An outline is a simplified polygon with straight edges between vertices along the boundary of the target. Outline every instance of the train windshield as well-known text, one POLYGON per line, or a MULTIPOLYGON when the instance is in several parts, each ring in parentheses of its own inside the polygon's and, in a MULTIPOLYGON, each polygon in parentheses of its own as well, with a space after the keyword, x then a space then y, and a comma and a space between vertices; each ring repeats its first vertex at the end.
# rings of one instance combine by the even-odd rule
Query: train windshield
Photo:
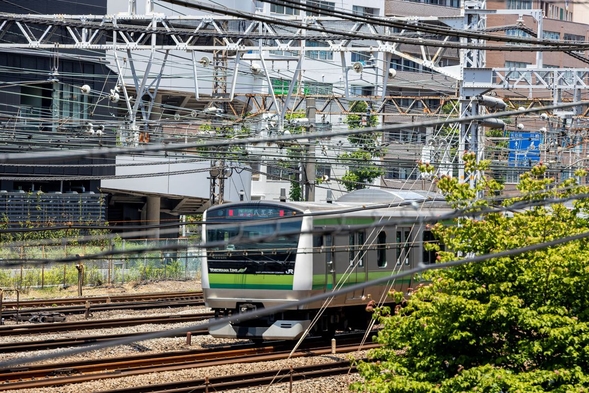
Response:
POLYGON ((297 211, 280 207, 257 205, 259 206, 247 206, 241 207, 230 207, 218 208, 207 213, 206 233, 207 242, 222 243, 212 249, 244 250, 261 249, 296 249, 302 224, 302 216, 297 211))

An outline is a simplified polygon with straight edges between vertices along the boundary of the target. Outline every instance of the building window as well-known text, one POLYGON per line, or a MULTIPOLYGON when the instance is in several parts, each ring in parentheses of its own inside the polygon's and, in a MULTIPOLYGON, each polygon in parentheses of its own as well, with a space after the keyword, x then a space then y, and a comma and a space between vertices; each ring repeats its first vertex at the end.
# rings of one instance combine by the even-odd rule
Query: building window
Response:
POLYGON ((324 83, 304 81, 303 84, 303 88, 304 94, 311 95, 329 95, 333 94, 333 85, 328 83, 324 83))
MULTIPOLYGON (((509 80, 515 81, 518 80, 524 80, 531 84, 531 73, 527 71, 521 71, 509 71, 507 76, 509 80)), ((511 61, 505 61, 505 68, 516 69, 522 69, 527 67, 530 63, 511 61)))
POLYGON ((298 168, 291 166, 271 165, 267 165, 267 180, 289 181, 294 175, 295 177, 298 173, 298 168))
MULTIPOLYGON (((585 37, 581 35, 572 34, 568 33, 564 33, 563 40, 567 43, 584 43, 585 41, 585 37)), ((576 50, 572 52, 579 54, 583 54, 585 52, 582 50, 576 50)))
MULTIPOLYGON (((320 60, 333 60, 333 52, 329 51, 315 50, 307 50, 305 55, 311 59, 320 60)), ((329 47, 328 43, 316 41, 306 41, 306 47, 329 47)))
MULTIPOLYGON (((281 5, 271 4, 270 6, 270 10, 272 13, 288 15, 300 15, 300 11, 299 9, 295 9, 291 7, 281 5)), ((290 2, 297 3, 298 3, 298 1, 292 1, 290 2)))
POLYGON ((373 96, 374 94, 374 90, 375 90, 374 86, 353 86, 349 89, 352 95, 361 96, 373 96))
POLYGON ((458 8, 460 7, 460 0, 407 0, 409 1, 427 4, 432 5, 436 5, 449 7, 458 8))
POLYGON ((331 165, 327 164, 317 164, 316 167, 316 178, 329 179, 333 176, 331 174, 332 170, 331 165))
POLYGON ((548 31, 544 30, 543 33, 543 39, 548 40, 560 40, 560 33, 558 32, 548 31))
POLYGON ((388 168, 386 177, 390 179, 405 180, 414 180, 418 179, 419 172, 417 168, 397 167, 391 167, 393 168, 388 168))
POLYGON ((357 15, 368 17, 375 17, 379 16, 380 12, 379 8, 374 8, 359 6, 354 5, 352 9, 353 13, 357 15))
POLYGON ((351 62, 361 62, 364 66, 369 59, 370 59, 371 55, 369 52, 351 52, 351 62))
MULTIPOLYGON (((315 7, 326 10, 330 11, 334 11, 335 9, 335 4, 334 2, 315 0, 307 0, 306 3, 308 6, 315 7)), ((320 11, 312 10, 308 9, 306 12, 307 16, 318 16, 323 15, 320 11)))
POLYGON ((507 9, 532 9, 532 0, 507 0, 507 9))
MULTIPOLYGON (((528 33, 522 30, 518 29, 509 29, 505 31, 507 37, 524 38, 532 38, 532 36, 528 33)), ((508 42, 507 45, 524 45, 523 43, 513 42, 508 42)))
POLYGON ((392 68, 399 71, 416 72, 421 72, 421 68, 419 64, 410 60, 399 58, 393 58, 395 59, 391 59, 390 68, 392 68))
MULTIPOLYGON (((273 92, 277 95, 287 95, 291 81, 286 79, 271 78, 273 92)), ((298 89, 299 85, 296 81, 293 91, 294 93, 298 93, 298 89)))
POLYGON ((585 37, 581 35, 572 34, 568 33, 565 33, 564 36, 564 41, 566 41, 574 43, 584 43, 585 39, 585 37))

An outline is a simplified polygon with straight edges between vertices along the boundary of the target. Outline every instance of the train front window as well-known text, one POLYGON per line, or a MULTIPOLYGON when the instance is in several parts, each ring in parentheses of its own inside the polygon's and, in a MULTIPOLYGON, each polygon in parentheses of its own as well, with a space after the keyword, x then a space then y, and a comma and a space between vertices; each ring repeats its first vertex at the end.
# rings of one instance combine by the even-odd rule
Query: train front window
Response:
POLYGON ((223 242, 216 249, 238 250, 272 248, 276 249, 295 248, 298 246, 298 240, 300 235, 302 219, 293 219, 274 221, 254 222, 256 221, 207 224, 207 242, 223 242))

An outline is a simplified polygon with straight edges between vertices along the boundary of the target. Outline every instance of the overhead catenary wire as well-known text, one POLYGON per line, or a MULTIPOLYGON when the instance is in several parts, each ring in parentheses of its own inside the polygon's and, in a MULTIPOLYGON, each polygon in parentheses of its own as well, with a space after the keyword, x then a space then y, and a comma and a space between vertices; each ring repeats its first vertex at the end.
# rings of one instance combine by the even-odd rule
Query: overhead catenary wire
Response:
MULTIPOLYGON (((546 198, 539 200, 517 202, 507 207, 497 205, 506 197, 495 197, 488 199, 492 207, 473 210, 469 208, 455 210, 443 215, 434 215, 426 217, 409 215, 405 217, 401 217, 383 224, 378 220, 374 223, 366 225, 358 225, 351 227, 347 225, 338 225, 328 229, 313 229, 307 232, 280 230, 280 221, 292 219, 287 217, 274 220, 254 220, 257 224, 265 222, 277 222, 277 231, 271 236, 297 236, 302 233, 319 234, 342 234, 360 230, 371 230, 376 227, 422 224, 433 223, 442 220, 449 220, 466 217, 477 217, 483 214, 520 211, 535 206, 541 206, 580 199, 589 198, 589 193, 559 198, 546 198)), ((188 245, 162 245, 158 245, 128 250, 109 250, 82 256, 68 256, 63 258, 45 259, 27 259, 27 264, 32 265, 38 264, 42 265, 52 263, 65 263, 76 262, 91 259, 98 259, 111 256, 120 256, 129 253, 142 253, 159 250, 176 250, 185 249, 188 245)), ((411 201, 370 205, 362 205, 334 210, 306 213, 307 216, 318 217, 326 215, 341 214, 382 209, 389 207, 407 207, 433 199, 425 198, 421 201, 411 201)), ((246 237, 241 229, 236 237, 226 240, 203 243, 195 242, 190 245, 204 249, 222 247, 230 243, 235 245, 255 242, 263 243, 271 239, 267 235, 260 237, 246 237)), ((83 236, 72 240, 76 240, 81 243, 115 238, 120 235, 107 234, 105 235, 83 236)), ((45 239, 36 241, 32 244, 42 245, 59 244, 67 239, 45 239)), ((8 266, 23 263, 19 260, 0 260, 0 266, 8 266)), ((138 231, 123 235, 130 239, 137 236, 145 236, 146 232, 138 231)), ((13 246, 30 246, 32 242, 17 242, 9 244, 13 246)), ((243 221, 238 224, 243 228, 253 223, 249 221, 243 221)), ((178 228, 170 227, 164 231, 173 232, 178 228)), ((149 231, 154 230, 160 226, 145 227, 149 231)), ((375 214, 375 218, 381 218, 375 214)), ((10 228, 4 231, 10 232, 10 228)), ((231 224, 232 228, 236 224, 231 224)))
MULTIPOLYGON (((589 238, 589 231, 519 248, 465 258, 448 262, 428 265, 422 264, 415 268, 385 277, 341 288, 337 294, 344 294, 356 291, 374 285, 384 284, 391 280, 432 270, 437 270, 474 263, 483 262, 492 259, 513 256, 544 249, 568 243, 574 241, 589 238)), ((60 357, 68 356, 114 346, 129 344, 135 342, 158 338, 172 334, 181 334, 198 329, 205 329, 239 320, 244 321, 277 313, 284 309, 284 305, 278 305, 234 315, 202 324, 183 327, 118 339, 98 344, 64 350, 59 353, 60 357)), ((0 361, 0 368, 6 368, 20 364, 27 364, 55 358, 56 354, 48 354, 29 356, 4 361, 0 361)), ((326 299, 334 295, 330 291, 288 303, 289 307, 296 306, 301 306, 326 299)))

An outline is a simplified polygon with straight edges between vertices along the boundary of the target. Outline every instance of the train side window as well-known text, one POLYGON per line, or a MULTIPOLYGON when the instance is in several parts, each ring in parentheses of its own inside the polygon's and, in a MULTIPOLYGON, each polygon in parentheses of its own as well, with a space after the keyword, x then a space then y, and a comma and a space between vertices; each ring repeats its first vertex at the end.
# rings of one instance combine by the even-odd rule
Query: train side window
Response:
POLYGON ((405 231, 404 245, 405 251, 405 257, 404 261, 407 266, 410 262, 409 261, 409 257, 411 249, 410 238, 410 231, 405 231))
MULTIPOLYGON (((423 234, 423 245, 424 243, 423 252, 423 263, 428 264, 434 263, 436 262, 437 252, 435 251, 429 251, 425 249, 425 245, 434 243, 437 241, 435 237, 431 231, 424 231, 423 234)), ((443 247, 439 248, 443 250, 443 247)))
POLYGON ((386 232, 382 231, 378 233, 377 255, 377 263, 378 267, 386 267, 386 232))
POLYGON ((397 265, 404 263, 408 265, 410 262, 409 258, 411 249, 410 238, 410 231, 406 230, 404 231, 396 231, 396 243, 397 259, 396 261, 397 265))
POLYGON ((359 231, 361 232, 350 233, 349 238, 349 254, 350 266, 353 266, 356 262, 358 258, 358 264, 357 262, 358 267, 363 266, 363 247, 365 240, 365 231, 359 231))
POLYGON ((313 238, 313 247, 315 248, 319 248, 323 246, 323 237, 320 235, 314 235, 313 238))

